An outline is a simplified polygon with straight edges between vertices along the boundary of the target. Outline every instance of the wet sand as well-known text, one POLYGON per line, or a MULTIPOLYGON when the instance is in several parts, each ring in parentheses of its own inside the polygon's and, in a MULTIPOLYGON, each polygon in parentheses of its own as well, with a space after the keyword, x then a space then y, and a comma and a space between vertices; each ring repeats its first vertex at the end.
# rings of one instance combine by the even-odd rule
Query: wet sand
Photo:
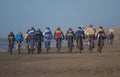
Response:
POLYGON ((38 55, 36 51, 34 54, 27 54, 27 50, 23 49, 20 55, 17 51, 14 51, 12 55, 7 52, 0 52, 0 77, 120 77, 120 43, 119 41, 115 41, 115 42, 111 47, 109 44, 105 44, 105 46, 103 49, 102 53, 98 53, 96 49, 96 47, 93 51, 93 53, 90 53, 86 45, 82 53, 79 53, 79 50, 78 50, 75 45, 74 48, 73 53, 68 53, 67 50, 69 50, 65 46, 61 49, 60 53, 56 53, 56 49, 52 47, 48 55, 45 50, 46 49, 42 49, 42 53, 38 55))

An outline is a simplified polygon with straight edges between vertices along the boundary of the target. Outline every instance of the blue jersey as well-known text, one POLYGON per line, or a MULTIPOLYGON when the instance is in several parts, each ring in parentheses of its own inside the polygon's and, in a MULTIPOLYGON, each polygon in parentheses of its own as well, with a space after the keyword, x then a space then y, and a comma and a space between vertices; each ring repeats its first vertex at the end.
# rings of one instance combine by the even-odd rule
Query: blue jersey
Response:
POLYGON ((28 39, 31 40, 35 40, 36 34, 35 32, 30 32, 28 35, 28 39))
POLYGON ((18 43, 18 41, 23 41, 23 35, 21 34, 17 34, 15 38, 15 39, 18 43))
POLYGON ((46 40, 47 39, 51 39, 52 37, 52 33, 49 29, 48 31, 46 31, 44 36, 46 40))
POLYGON ((76 36, 82 36, 84 32, 82 29, 78 29, 75 33, 76 36))

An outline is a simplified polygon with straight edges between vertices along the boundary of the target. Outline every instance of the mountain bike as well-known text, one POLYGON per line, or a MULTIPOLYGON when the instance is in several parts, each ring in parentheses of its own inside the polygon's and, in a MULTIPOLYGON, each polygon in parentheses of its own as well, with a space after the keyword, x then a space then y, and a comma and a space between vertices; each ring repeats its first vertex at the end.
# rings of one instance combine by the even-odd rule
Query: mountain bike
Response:
POLYGON ((57 52, 59 52, 61 48, 61 37, 57 37, 57 43, 56 44, 57 52))
POLYGON ((10 53, 11 55, 13 50, 14 45, 14 41, 12 40, 10 40, 9 43, 9 50, 8 50, 10 53))
POLYGON ((103 41, 104 37, 103 34, 99 34, 98 41, 98 48, 97 49, 100 54, 102 51, 102 49, 104 45, 104 39, 103 41))
POLYGON ((69 48, 68 52, 72 53, 73 47, 73 43, 72 36, 69 36, 68 43, 68 48, 69 48))
POLYGON ((89 38, 89 45, 90 43, 89 48, 91 54, 95 46, 94 39, 94 35, 91 35, 89 38))
POLYGON ((82 36, 77 36, 77 42, 80 53, 82 52, 83 48, 83 43, 82 36))
POLYGON ((30 40, 29 43, 28 47, 29 45, 28 50, 28 54, 32 53, 33 54, 35 50, 34 44, 35 46, 33 39, 30 44, 30 40))
POLYGON ((38 55, 41 51, 41 47, 42 49, 41 45, 41 41, 37 41, 39 42, 36 42, 36 48, 37 46, 38 55))
POLYGON ((50 39, 46 39, 45 42, 45 46, 47 53, 49 53, 50 47, 50 39))
POLYGON ((17 43, 17 49, 19 55, 20 53, 20 49, 21 45, 21 41, 20 39, 17 43))

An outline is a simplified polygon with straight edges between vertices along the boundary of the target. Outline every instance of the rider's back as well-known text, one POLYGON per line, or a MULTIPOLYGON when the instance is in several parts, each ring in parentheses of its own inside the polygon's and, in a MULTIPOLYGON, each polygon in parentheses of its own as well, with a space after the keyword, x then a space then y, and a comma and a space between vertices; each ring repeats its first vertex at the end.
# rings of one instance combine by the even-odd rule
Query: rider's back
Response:
POLYGON ((92 28, 87 28, 85 32, 87 35, 94 35, 95 33, 94 29, 92 28))
POLYGON ((17 34, 15 38, 17 42, 19 41, 23 41, 23 36, 20 32, 20 34, 17 34))
POLYGON ((44 35, 45 39, 51 39, 52 37, 52 32, 50 30, 46 30, 44 35))
POLYGON ((55 36, 61 36, 62 32, 61 30, 56 30, 55 32, 55 36))
POLYGON ((15 38, 15 35, 12 33, 11 32, 8 36, 8 40, 10 41, 13 40, 14 42, 15 38))
POLYGON ((36 34, 36 40, 39 41, 43 40, 43 33, 41 31, 37 31, 36 34))

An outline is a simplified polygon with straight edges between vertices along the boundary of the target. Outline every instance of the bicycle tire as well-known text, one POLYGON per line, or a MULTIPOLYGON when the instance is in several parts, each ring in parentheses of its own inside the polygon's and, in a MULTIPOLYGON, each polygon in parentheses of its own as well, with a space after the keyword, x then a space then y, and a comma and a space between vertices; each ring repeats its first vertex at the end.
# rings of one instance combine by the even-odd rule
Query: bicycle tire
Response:
POLYGON ((69 51, 68 52, 72 53, 73 47, 73 42, 71 38, 70 37, 69 42, 68 46, 69 44, 68 48, 69 46, 69 51))

